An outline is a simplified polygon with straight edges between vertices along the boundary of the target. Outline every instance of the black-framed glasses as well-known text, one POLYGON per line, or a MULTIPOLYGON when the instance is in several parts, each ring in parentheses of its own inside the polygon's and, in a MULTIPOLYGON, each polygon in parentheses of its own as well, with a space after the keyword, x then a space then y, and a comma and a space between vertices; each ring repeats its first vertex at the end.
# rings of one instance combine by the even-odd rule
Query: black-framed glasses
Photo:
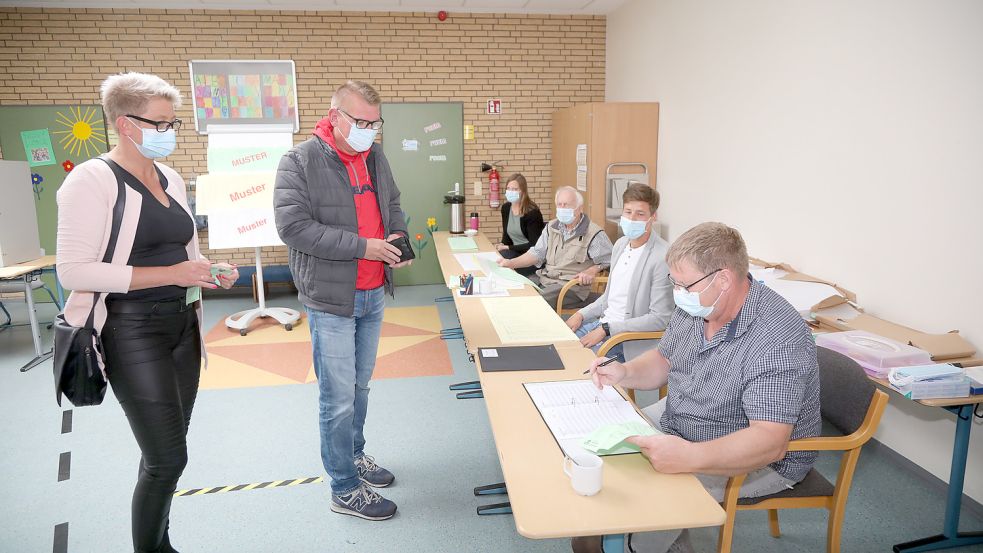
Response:
POLYGON ((667 274, 667 278, 674 288, 681 288, 689 292, 691 287, 692 287, 724 269, 720 268, 709 273, 697 280, 687 285, 682 284, 677 282, 672 278, 670 274, 667 274))
POLYGON ((182 119, 177 118, 172 121, 160 120, 162 121, 156 121, 137 116, 130 114, 126 116, 145 123, 154 125, 157 131, 163 133, 173 128, 176 131, 182 126, 182 119))
POLYGON ((354 125, 359 129, 367 129, 378 130, 382 128, 384 121, 381 117, 377 120, 373 121, 365 120, 356 118, 338 107, 338 111, 342 113, 354 122, 354 125))

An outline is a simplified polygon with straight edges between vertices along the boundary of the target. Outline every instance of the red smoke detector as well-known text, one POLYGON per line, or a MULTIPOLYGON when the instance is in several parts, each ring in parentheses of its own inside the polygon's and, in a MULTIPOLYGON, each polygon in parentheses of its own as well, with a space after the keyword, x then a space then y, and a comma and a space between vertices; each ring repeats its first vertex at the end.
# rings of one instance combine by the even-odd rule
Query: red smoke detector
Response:
POLYGON ((437 15, 439 21, 444 21, 447 19, 448 15, 446 11, 440 10, 437 15))

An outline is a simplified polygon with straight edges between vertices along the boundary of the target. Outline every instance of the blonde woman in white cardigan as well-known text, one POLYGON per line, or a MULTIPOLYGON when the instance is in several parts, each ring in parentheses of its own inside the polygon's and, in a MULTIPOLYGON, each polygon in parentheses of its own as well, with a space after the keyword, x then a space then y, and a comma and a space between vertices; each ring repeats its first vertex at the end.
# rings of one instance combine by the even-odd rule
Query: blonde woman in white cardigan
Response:
POLYGON ((63 285, 73 291, 65 306, 65 318, 73 325, 82 326, 95 302, 95 326, 102 337, 106 361, 105 373, 125 413, 142 454, 131 509, 134 552, 174 553, 167 533, 171 498, 188 458, 186 438, 204 356, 201 328, 201 301, 195 301, 194 288, 231 287, 239 275, 233 266, 221 264, 230 274, 213 278, 210 262, 201 256, 195 227, 187 202, 185 182, 173 169, 155 161, 172 153, 181 122, 174 113, 181 100, 179 91, 155 75, 129 73, 110 76, 102 85, 102 102, 107 118, 116 128, 120 143, 103 159, 92 159, 74 168, 58 192, 57 271, 63 285), (102 261, 107 250, 114 206, 118 197, 117 172, 125 183, 125 207, 114 253, 109 264, 102 261))

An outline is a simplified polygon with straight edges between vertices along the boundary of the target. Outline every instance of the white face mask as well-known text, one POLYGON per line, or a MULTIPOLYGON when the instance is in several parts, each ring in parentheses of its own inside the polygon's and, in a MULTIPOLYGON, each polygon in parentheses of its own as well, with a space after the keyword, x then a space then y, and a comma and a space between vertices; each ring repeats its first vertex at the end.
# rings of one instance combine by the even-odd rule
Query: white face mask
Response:
POLYGON ((355 121, 348 118, 345 113, 339 110, 337 111, 351 122, 350 129, 345 139, 351 148, 357 152, 364 152, 370 149, 374 141, 378 131, 370 128, 362 129, 357 128, 355 121))
POLYGON ((722 296, 722 289, 715 301, 709 306, 703 306, 700 301, 701 294, 710 288, 717 275, 715 274, 708 285, 700 292, 691 292, 684 289, 673 289, 673 300, 677 306, 692 316, 705 319, 711 315, 716 304, 722 296))
POLYGON ((575 216, 575 210, 572 208, 557 208, 556 212, 558 220, 563 224, 567 225, 571 224, 574 220, 575 216))
POLYGON ((648 220, 634 221, 622 216, 620 222, 620 226, 625 236, 632 240, 640 237, 645 234, 648 220))
POLYGON ((173 127, 162 133, 158 132, 156 128, 145 128, 141 127, 131 120, 127 118, 135 127, 141 130, 142 134, 142 143, 138 143, 128 136, 127 137, 136 147, 141 154, 150 159, 156 159, 166 157, 172 153, 176 147, 176 134, 173 127))

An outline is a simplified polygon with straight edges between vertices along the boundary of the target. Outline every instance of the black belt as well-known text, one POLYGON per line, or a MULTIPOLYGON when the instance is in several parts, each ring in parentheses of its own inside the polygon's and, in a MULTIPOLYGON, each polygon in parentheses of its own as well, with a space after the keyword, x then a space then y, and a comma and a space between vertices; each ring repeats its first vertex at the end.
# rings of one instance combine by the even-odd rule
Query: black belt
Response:
POLYGON ((119 300, 106 303, 107 309, 111 313, 134 314, 173 314, 185 312, 195 308, 197 303, 186 304, 184 298, 164 301, 154 302, 146 302, 119 300))

